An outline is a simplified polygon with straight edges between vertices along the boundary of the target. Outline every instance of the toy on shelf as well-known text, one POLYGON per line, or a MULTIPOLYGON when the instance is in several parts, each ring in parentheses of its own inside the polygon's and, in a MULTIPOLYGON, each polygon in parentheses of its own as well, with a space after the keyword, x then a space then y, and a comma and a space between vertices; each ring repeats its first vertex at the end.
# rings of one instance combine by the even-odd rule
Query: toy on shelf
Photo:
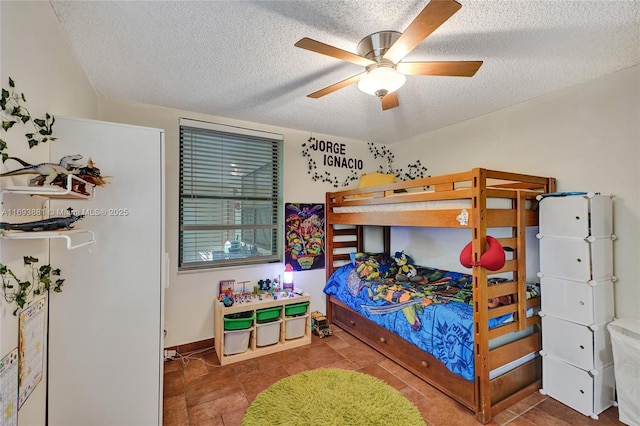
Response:
POLYGON ((95 186, 104 186, 109 183, 105 178, 101 176, 101 172, 90 157, 85 166, 75 162, 82 159, 81 154, 63 156, 58 163, 47 163, 31 164, 17 157, 7 157, 7 160, 13 160, 21 164, 24 167, 0 174, 0 177, 5 177, 33 174, 37 175, 29 180, 29 186, 34 187, 46 187, 57 186, 79 194, 87 195, 91 195, 86 186, 88 184, 95 186), (80 179, 68 179, 68 176, 74 176, 80 179))
POLYGON ((29 222, 17 223, 0 222, 0 230, 22 231, 27 232, 49 231, 61 229, 73 229, 73 223, 83 218, 85 215, 74 215, 72 208, 68 208, 69 213, 69 217, 58 217, 29 222))
POLYGON ((219 295, 222 296, 226 294, 233 294, 235 284, 235 280, 221 280, 219 283, 219 295))

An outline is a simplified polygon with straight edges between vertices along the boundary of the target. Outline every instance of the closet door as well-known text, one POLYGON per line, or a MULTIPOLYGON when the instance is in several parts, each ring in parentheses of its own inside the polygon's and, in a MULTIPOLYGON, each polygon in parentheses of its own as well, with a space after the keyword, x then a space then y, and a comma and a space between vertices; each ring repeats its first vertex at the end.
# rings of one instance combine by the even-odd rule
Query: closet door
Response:
POLYGON ((63 241, 51 240, 51 266, 61 268, 65 282, 62 293, 51 293, 50 300, 48 376, 48 423, 55 426, 92 425, 161 425, 163 299, 162 262, 164 249, 163 224, 163 132, 159 130, 93 121, 58 118, 56 122, 57 141, 50 143, 52 161, 56 161, 66 154, 83 154, 82 164, 90 157, 110 183, 106 186, 96 188, 94 200, 82 201, 57 200, 49 202, 53 210, 71 208, 87 215, 75 224, 77 228, 92 230, 95 234, 96 244, 69 251, 63 241))

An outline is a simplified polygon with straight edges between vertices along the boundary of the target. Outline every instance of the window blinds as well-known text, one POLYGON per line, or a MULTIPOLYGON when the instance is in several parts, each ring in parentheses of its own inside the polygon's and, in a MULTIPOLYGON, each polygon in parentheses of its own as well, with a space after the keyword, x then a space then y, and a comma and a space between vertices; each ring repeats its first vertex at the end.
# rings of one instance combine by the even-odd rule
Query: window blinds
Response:
POLYGON ((282 136, 233 127, 182 119, 180 123, 180 226, 179 245, 181 269, 261 263, 280 260, 279 249, 281 169, 280 165, 282 136))

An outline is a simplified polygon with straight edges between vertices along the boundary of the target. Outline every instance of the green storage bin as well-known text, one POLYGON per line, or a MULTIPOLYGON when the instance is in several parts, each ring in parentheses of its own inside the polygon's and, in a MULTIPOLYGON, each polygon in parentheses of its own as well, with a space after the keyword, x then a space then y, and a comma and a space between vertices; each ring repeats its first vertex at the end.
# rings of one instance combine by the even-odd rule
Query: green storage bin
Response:
POLYGON ((307 312, 307 308, 309 304, 309 302, 303 302, 305 303, 294 304, 285 306, 285 316, 297 316, 305 314, 307 312))
POLYGON ((249 328, 253 325, 253 321, 255 317, 253 311, 232 314, 225 315, 223 319, 224 323, 224 330, 237 330, 249 328))
POLYGON ((256 311, 256 319, 258 323, 261 323, 273 321, 279 318, 283 306, 277 306, 277 307, 262 309, 256 311))

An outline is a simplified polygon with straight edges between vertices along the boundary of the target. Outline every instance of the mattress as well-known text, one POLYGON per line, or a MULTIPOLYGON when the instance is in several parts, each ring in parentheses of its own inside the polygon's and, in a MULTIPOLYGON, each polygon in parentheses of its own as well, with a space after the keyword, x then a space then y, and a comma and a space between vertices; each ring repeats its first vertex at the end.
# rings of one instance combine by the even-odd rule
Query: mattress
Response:
MULTIPOLYGON (((398 295, 399 299, 390 303, 389 297, 384 296, 388 290, 388 284, 381 281, 376 282, 358 281, 356 286, 354 276, 355 266, 349 263, 336 269, 325 285, 324 292, 335 297, 364 317, 394 333, 437 358, 452 372, 470 381, 474 381, 473 307, 469 304, 471 276, 462 273, 425 268, 430 271, 437 271, 450 289, 456 286, 463 290, 455 296, 460 302, 445 296, 441 297, 439 292, 426 296, 431 302, 427 305, 415 301, 424 300, 425 292, 414 292, 414 299, 398 295)), ((512 313, 489 320, 489 329, 493 328, 513 320, 512 313)), ((495 377, 529 360, 523 358, 519 363, 515 362, 507 367, 491 372, 491 377, 495 377)), ((501 337, 500 345, 508 343, 509 339, 506 335, 501 337)), ((533 314, 533 310, 528 310, 527 315, 533 314)), ((513 340, 522 336, 513 336, 513 340)))
MULTIPOLYGON (((398 212, 428 210, 460 210, 464 209, 471 210, 471 199, 442 200, 415 202, 393 202, 393 196, 383 198, 389 202, 371 205, 345 206, 333 207, 333 213, 355 213, 378 212, 398 212)), ((512 200, 507 198, 487 198, 487 208, 492 209, 512 209, 512 200)), ((531 209, 532 205, 531 201, 526 201, 525 209, 531 209)))

